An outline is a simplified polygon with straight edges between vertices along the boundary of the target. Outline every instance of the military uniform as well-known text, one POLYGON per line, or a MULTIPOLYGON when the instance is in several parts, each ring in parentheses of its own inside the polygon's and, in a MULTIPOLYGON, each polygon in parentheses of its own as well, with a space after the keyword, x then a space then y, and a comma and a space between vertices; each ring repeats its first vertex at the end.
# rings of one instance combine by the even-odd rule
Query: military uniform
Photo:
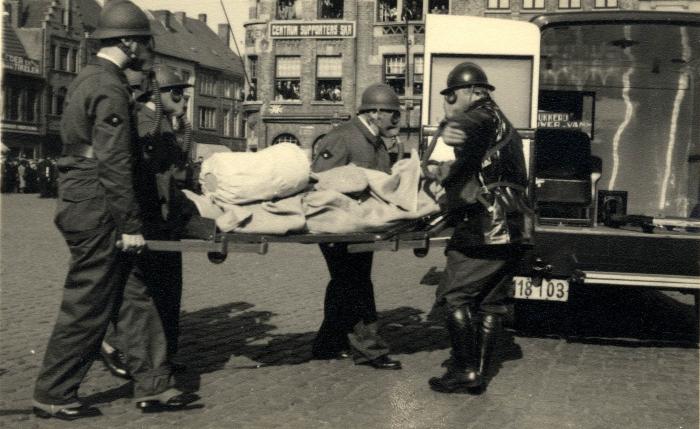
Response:
MULTIPOLYGON (((313 354, 317 357, 329 356, 349 348, 353 350, 356 363, 364 363, 388 354, 388 345, 377 335, 376 328, 377 314, 371 277, 373 252, 348 253, 346 244, 334 243, 320 246, 328 267, 331 279, 327 287, 324 305, 324 319, 313 345, 313 354)), ((358 166, 390 173, 390 158, 382 139, 372 134, 366 125, 356 117, 328 133, 317 145, 311 170, 318 172, 353 163, 358 166)))
POLYGON ((59 176, 59 194, 55 222, 70 249, 71 257, 60 310, 35 387, 34 399, 45 404, 65 405, 76 402, 79 386, 97 354, 110 321, 115 321, 122 301, 128 303, 130 323, 123 347, 128 357, 127 364, 135 382, 134 391, 136 398, 157 394, 170 388, 170 371, 166 361, 166 345, 160 318, 142 280, 143 274, 135 263, 135 255, 119 251, 115 244, 121 234, 140 234, 143 228, 132 181, 135 137, 130 91, 124 74, 118 66, 104 58, 97 58, 95 63, 85 67, 71 85, 61 121, 61 135, 64 146, 62 155, 58 162, 59 176))
MULTIPOLYGON (((136 166, 135 187, 143 221, 143 235, 148 240, 177 240, 181 238, 185 225, 196 209, 181 191, 186 181, 186 173, 185 166, 188 154, 184 150, 184 145, 177 137, 168 118, 163 116, 157 132, 153 133, 156 118, 155 111, 141 104, 136 113, 139 141, 139 156, 136 166)), ((167 343, 167 354, 169 360, 177 353, 179 330, 179 320, 182 290, 182 256, 180 252, 161 252, 148 250, 137 257, 137 264, 144 275, 144 281, 161 317, 167 343)), ((128 326, 131 322, 128 318, 130 304, 125 302, 121 309, 120 324, 128 326)), ((110 334, 107 342, 120 348, 124 340, 121 335, 114 336, 110 334)), ((130 328, 122 333, 129 335, 130 328)))
POLYGON ((471 388, 482 389, 486 382, 496 337, 500 331, 512 280, 522 255, 522 243, 528 238, 531 212, 527 207, 524 194, 527 179, 521 141, 517 132, 495 103, 489 97, 475 102, 457 117, 450 119, 451 125, 462 130, 466 136, 465 144, 454 149, 456 158, 443 182, 447 198, 446 205, 456 223, 454 232, 447 247, 445 273, 437 289, 437 303, 447 306, 447 326, 452 346, 452 359, 446 374, 439 378, 432 378, 428 381, 434 390, 449 393, 471 388))
POLYGON ((486 313, 504 314, 506 310, 504 303, 509 291, 509 283, 522 255, 520 243, 529 239, 531 222, 524 194, 527 181, 521 140, 516 131, 495 103, 489 99, 476 103, 459 118, 451 118, 468 137, 464 146, 455 149, 456 159, 443 183, 446 189, 447 205, 451 211, 451 216, 457 219, 455 230, 446 250, 447 258, 446 273, 437 291, 438 303, 447 303, 450 308, 466 306, 477 308, 486 313), (485 187, 489 190, 480 201, 465 201, 465 188, 470 188, 481 195, 485 187), (476 186, 467 184, 471 180, 476 186))

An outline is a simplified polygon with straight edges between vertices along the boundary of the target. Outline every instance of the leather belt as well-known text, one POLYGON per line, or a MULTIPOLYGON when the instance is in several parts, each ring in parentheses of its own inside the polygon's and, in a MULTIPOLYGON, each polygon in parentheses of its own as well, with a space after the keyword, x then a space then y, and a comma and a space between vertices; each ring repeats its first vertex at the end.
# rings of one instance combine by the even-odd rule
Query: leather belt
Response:
POLYGON ((62 150, 62 156, 77 156, 87 158, 94 158, 93 146, 81 143, 76 144, 64 144, 62 150))

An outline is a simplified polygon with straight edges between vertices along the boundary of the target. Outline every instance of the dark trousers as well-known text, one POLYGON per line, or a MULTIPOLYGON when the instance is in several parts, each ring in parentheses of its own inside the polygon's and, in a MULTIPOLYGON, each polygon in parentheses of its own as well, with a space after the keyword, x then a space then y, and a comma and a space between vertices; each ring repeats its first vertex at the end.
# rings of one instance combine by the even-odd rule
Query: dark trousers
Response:
POLYGON ((146 291, 142 274, 134 262, 134 256, 121 252, 115 247, 116 233, 114 229, 104 228, 89 234, 64 234, 71 253, 70 267, 66 278, 60 311, 46 350, 43 363, 35 385, 34 398, 41 403, 60 405, 75 402, 80 384, 94 361, 108 326, 116 317, 123 301, 129 309, 128 313, 130 332, 126 336, 123 346, 128 357, 127 364, 134 379, 135 397, 139 397, 161 393, 170 387, 170 371, 166 361, 166 345, 160 318, 153 302, 146 291))
POLYGON ((313 350, 316 355, 335 352, 349 348, 355 352, 356 362, 361 363, 388 354, 388 346, 378 335, 376 331, 377 314, 371 277, 373 252, 348 253, 347 245, 336 243, 332 245, 326 244, 319 245, 327 265, 331 279, 327 286, 324 304, 324 319, 315 340, 313 350))
MULTIPOLYGON (((160 252, 147 250, 138 256, 136 262, 140 279, 146 286, 147 291, 156 306, 164 331, 167 348, 167 359, 171 360, 178 350, 179 326, 182 290, 182 255, 178 252, 160 252)), ((133 322, 133 318, 129 316, 133 311, 131 302, 125 301, 121 307, 117 323, 113 329, 109 329, 105 341, 114 347, 124 351, 125 336, 131 335, 133 322)))
POLYGON ((510 294, 512 279, 518 266, 519 261, 522 257, 522 251, 519 245, 492 245, 484 246, 467 247, 463 249, 448 249, 446 253, 447 259, 445 273, 436 293, 437 303, 447 305, 449 312, 466 306, 484 313, 504 315, 507 311, 506 302, 510 294))

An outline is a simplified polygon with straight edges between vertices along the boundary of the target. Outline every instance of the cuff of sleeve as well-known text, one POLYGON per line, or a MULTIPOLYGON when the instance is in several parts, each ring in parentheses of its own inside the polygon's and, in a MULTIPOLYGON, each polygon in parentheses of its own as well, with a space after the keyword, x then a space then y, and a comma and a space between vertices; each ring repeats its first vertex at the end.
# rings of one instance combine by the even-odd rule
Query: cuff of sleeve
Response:
POLYGON ((131 219, 126 219, 120 229, 123 234, 140 234, 142 230, 142 225, 141 221, 137 218, 131 219))

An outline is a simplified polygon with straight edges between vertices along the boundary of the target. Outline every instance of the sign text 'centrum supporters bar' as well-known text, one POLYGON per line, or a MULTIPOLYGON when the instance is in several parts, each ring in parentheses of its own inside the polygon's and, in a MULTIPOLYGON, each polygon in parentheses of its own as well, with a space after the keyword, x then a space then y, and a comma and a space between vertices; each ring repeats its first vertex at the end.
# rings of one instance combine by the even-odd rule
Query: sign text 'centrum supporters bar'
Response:
POLYGON ((295 38, 350 38, 355 37, 355 21, 340 21, 332 22, 324 21, 284 23, 278 21, 270 23, 270 35, 272 39, 295 38))

